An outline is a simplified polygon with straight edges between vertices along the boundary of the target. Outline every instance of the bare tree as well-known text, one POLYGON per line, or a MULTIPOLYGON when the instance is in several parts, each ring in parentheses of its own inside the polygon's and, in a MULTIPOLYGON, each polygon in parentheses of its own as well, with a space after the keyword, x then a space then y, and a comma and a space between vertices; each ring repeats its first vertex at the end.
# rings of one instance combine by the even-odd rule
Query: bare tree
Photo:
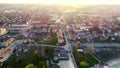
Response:
POLYGON ((85 64, 87 64, 86 60, 87 58, 87 54, 89 54, 93 52, 94 52, 94 46, 92 45, 88 45, 85 51, 85 61, 84 59, 85 64))
POLYGON ((79 41, 78 40, 75 44, 75 48, 79 48, 77 47, 82 43, 79 41))
POLYGON ((94 46, 92 45, 88 45, 86 49, 87 54, 88 53, 90 53, 94 52, 94 46))

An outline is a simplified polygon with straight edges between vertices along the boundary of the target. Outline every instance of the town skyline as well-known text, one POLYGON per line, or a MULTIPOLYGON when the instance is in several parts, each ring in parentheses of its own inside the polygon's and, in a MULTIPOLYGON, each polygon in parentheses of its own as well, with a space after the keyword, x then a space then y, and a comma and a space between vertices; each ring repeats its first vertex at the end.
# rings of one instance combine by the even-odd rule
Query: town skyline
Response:
POLYGON ((120 4, 120 0, 73 0, 75 1, 71 0, 1 0, 0 3, 3 4, 7 3, 8 4, 79 4, 83 5, 86 4, 84 5, 89 4, 97 5, 101 4, 114 5, 119 5, 120 4))

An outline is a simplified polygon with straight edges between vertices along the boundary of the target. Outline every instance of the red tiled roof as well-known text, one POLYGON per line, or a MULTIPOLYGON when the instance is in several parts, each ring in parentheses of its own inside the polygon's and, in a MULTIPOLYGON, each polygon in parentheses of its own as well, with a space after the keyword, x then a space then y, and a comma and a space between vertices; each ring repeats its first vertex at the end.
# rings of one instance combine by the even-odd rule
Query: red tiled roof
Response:
POLYGON ((10 37, 8 38, 6 38, 2 41, 4 42, 12 38, 10 37))
POLYGON ((74 27, 75 30, 80 30, 80 27, 74 27))
POLYGON ((3 52, 1 53, 3 54, 0 54, 4 56, 12 49, 7 49, 3 52))
POLYGON ((69 37, 73 39, 74 37, 75 39, 75 35, 69 35, 69 37))

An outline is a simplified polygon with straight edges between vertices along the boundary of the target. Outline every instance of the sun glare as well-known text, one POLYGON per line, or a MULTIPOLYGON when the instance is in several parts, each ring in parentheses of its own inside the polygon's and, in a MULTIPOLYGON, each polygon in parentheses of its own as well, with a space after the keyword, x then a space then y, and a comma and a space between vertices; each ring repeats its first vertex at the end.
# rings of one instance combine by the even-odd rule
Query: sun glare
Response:
POLYGON ((120 0, 0 0, 0 3, 12 3, 16 4, 20 3, 25 4, 120 4, 120 0))

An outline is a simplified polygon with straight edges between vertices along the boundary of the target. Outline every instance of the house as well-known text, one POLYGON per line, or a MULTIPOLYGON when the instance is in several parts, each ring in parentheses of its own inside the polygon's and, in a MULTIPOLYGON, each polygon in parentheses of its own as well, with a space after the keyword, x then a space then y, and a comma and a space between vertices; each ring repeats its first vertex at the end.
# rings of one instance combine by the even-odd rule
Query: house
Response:
POLYGON ((81 49, 77 49, 78 52, 83 52, 85 50, 81 49))
POLYGON ((17 38, 17 43, 25 43, 33 41, 29 38, 19 38, 18 40, 17 38))
POLYGON ((7 46, 13 42, 14 40, 14 38, 12 38, 8 37, 10 38, 5 38, 2 43, 3 44, 7 46))
POLYGON ((69 37, 70 40, 75 40, 76 38, 76 36, 72 34, 70 34, 69 37))
POLYGON ((37 28, 44 26, 46 26, 47 28, 48 24, 48 23, 46 19, 39 15, 36 15, 33 19, 33 23, 31 24, 35 27, 39 27, 37 28))
POLYGON ((68 51, 63 49, 58 48, 60 49, 57 48, 55 49, 54 50, 54 58, 55 62, 57 60, 68 60, 69 59, 68 55, 68 51))
POLYGON ((2 35, 6 33, 7 32, 5 28, 0 28, 0 35, 2 35))
POLYGON ((73 27, 73 29, 76 33, 77 32, 81 31, 80 27, 75 27, 77 26, 73 27))
POLYGON ((43 33, 44 32, 47 32, 47 28, 45 27, 41 29, 43 33))
POLYGON ((22 35, 20 35, 17 39, 16 37, 16 42, 19 43, 25 43, 33 41, 31 39, 31 38, 26 37, 22 35))
POLYGON ((27 24, 23 25, 13 25, 9 27, 5 28, 8 30, 27 30, 32 28, 32 26, 30 25, 25 25, 27 24))
POLYGON ((58 43, 63 43, 64 42, 64 38, 62 34, 60 33, 57 34, 58 38, 58 43))
POLYGON ((44 26, 46 27, 47 25, 47 23, 43 23, 39 21, 34 21, 33 25, 32 23, 33 26, 38 28, 44 26))
POLYGON ((12 54, 12 53, 14 50, 16 46, 17 45, 10 45, 10 46, 5 48, 5 49, 0 50, 0 62, 3 62, 7 60, 12 54))
POLYGON ((78 39, 87 37, 88 35, 89 37, 90 32, 88 31, 81 31, 77 33, 77 37, 78 39))
POLYGON ((11 54, 11 51, 13 50, 9 49, 3 49, 0 54, 1 54, 0 58, 0 62, 2 62, 8 59, 8 58, 11 54))

